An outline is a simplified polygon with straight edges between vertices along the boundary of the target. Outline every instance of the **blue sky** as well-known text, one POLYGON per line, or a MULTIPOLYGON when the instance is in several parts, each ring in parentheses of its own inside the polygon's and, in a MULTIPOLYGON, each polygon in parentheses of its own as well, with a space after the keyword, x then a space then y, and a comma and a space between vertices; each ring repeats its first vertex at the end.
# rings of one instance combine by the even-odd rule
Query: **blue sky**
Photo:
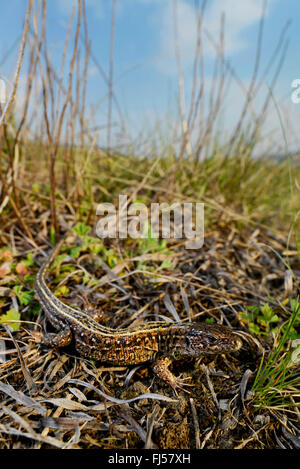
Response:
MULTIPOLYGON (((178 79, 174 49, 172 0, 118 0, 115 30, 114 79, 114 90, 133 135, 143 128, 154 124, 156 117, 162 119, 173 118, 177 111, 178 79)), ((204 26, 214 37, 218 36, 221 14, 225 12, 225 47, 226 57, 245 87, 249 83, 253 69, 258 28, 262 9, 262 0, 208 0, 204 18, 204 26)), ((289 40, 288 51, 274 94, 280 105, 283 114, 290 113, 290 118, 296 129, 300 115, 300 106, 291 102, 291 82, 296 78, 300 78, 300 33, 300 0, 269 0, 267 4, 260 71, 262 72, 275 47, 282 29, 287 21, 292 20, 286 36, 289 40)), ((27 2, 23 0, 0 0, 1 13, 0 18, 0 74, 10 78, 14 72, 18 51, 19 42, 27 2)), ((86 0, 89 32, 93 54, 104 70, 108 73, 109 59, 110 28, 112 5, 112 0, 86 0)), ((191 91, 195 37, 195 21, 194 0, 178 0, 179 35, 181 56, 185 82, 185 93, 187 104, 191 91)), ((59 69, 69 16, 77 0, 49 0, 47 12, 47 42, 53 61, 59 69)), ((97 118, 99 125, 105 124, 107 110, 107 86, 91 60, 89 72, 88 103, 97 104, 97 118)), ((234 125, 233 115, 238 115, 241 99, 239 90, 233 85, 228 95, 229 103, 224 103, 223 120, 229 127, 234 125)), ((204 45, 205 74, 209 84, 213 72, 214 54, 210 44, 207 40, 204 45)), ((270 125, 279 126, 275 110, 270 115, 270 125)), ((271 74, 265 80, 263 88, 266 92, 271 74)), ((258 107, 262 103, 263 92, 256 102, 258 107)), ((21 73, 26 74, 26 63, 21 73)), ((117 119, 116 111, 113 118, 117 119)))

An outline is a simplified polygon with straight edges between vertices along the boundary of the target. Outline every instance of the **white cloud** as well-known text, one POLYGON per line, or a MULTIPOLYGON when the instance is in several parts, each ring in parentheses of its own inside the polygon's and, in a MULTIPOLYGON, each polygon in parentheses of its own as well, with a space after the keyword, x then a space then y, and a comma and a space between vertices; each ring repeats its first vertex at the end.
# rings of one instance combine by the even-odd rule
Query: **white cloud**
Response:
POLYGON ((243 33, 246 28, 260 21, 262 14, 262 8, 263 4, 262 0, 244 0, 240 3, 235 0, 214 0, 208 14, 207 19, 205 22, 205 26, 210 33, 217 35, 220 29, 221 14, 225 14, 225 25, 226 33, 225 44, 227 54, 231 54, 243 48, 247 45, 243 37, 243 33))
MULTIPOLYGON (((260 0, 245 0, 238 2, 235 0, 212 0, 208 3, 204 17, 203 26, 215 40, 217 44, 219 39, 221 19, 223 12, 225 16, 225 54, 228 56, 240 51, 248 45, 244 33, 246 29, 256 23, 261 19, 263 2, 260 0)), ((172 0, 166 0, 156 12, 155 22, 159 31, 159 58, 156 62, 159 69, 168 73, 175 71, 174 58, 174 13, 172 0)), ((194 5, 187 0, 178 0, 177 5, 178 21, 178 32, 181 56, 183 67, 190 65, 193 61, 197 36, 197 20, 194 5)), ((215 50, 210 42, 206 38, 203 48, 205 55, 215 55, 215 50)), ((271 5, 277 0, 269 0, 268 14, 271 5)), ((138 0, 141 2, 152 2, 156 0, 138 0)))

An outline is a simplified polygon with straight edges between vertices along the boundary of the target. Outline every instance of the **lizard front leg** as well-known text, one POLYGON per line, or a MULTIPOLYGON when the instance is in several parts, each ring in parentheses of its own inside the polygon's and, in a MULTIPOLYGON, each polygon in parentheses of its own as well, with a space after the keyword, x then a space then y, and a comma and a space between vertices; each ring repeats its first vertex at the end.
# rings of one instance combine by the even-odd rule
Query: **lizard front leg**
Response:
POLYGON ((163 357, 156 360, 152 367, 155 374, 160 378, 171 386, 175 394, 178 395, 177 390, 179 389, 187 393, 190 393, 183 386, 193 386, 185 382, 187 380, 191 378, 182 379, 176 378, 173 374, 169 369, 170 364, 171 366, 172 360, 168 357, 163 357))

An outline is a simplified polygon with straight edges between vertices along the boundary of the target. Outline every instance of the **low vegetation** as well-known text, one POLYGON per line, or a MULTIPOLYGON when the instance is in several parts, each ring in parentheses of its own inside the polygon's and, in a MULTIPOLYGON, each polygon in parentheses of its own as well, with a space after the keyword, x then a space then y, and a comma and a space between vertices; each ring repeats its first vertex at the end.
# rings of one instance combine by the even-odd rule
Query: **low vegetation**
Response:
MULTIPOLYGON (((16 117, 13 102, 1 120, 0 205, 0 448, 48 447, 69 448, 299 448, 300 394, 299 386, 300 334, 300 221, 299 212, 300 158, 287 152, 280 160, 253 156, 258 140, 260 120, 253 120, 250 134, 245 132, 244 112, 230 139, 221 144, 214 126, 219 101, 212 103, 196 144, 189 146, 189 132, 195 125, 201 101, 201 93, 193 99, 188 120, 181 114, 180 137, 167 145, 158 145, 159 135, 153 134, 147 137, 148 154, 141 150, 140 142, 132 142, 121 149, 112 148, 110 119, 107 146, 101 148, 84 112, 88 60, 90 53, 84 3, 79 0, 75 25, 71 63, 68 71, 62 56, 64 79, 58 77, 50 60, 45 39, 46 1, 42 1, 39 16, 30 1, 22 44, 27 45, 29 57, 27 92, 21 119, 16 117), (68 229, 72 232, 51 268, 50 288, 66 303, 98 311, 103 324, 116 328, 154 319, 215 322, 231 326, 240 334, 244 344, 241 350, 230 355, 173 364, 173 373, 190 379, 189 392, 175 396, 169 388, 153 376, 151 367, 114 367, 79 357, 74 348, 51 350, 41 345, 40 340, 44 325, 44 314, 34 292, 35 275, 45 256, 68 229), (151 234, 145 239, 98 239, 95 232, 97 205, 103 201, 117 205, 119 194, 126 194, 132 202, 203 202, 205 206, 205 242, 200 250, 187 250, 183 240, 154 238, 151 234), (86 61, 82 71, 78 64, 80 33, 85 45, 86 61), (29 28, 30 15, 36 15, 39 28, 29 28)), ((219 91, 222 95, 223 80, 233 79, 220 48, 217 49, 219 91)), ((255 77, 245 98, 246 109, 258 81, 255 77)), ((126 124, 119 116, 124 133, 126 124)), ((111 85, 109 99, 114 99, 111 85)))

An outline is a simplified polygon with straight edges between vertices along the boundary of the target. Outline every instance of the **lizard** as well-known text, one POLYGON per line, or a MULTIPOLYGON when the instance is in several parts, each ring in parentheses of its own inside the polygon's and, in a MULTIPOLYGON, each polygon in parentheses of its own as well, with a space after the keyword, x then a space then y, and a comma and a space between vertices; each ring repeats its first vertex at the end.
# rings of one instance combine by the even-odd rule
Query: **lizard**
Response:
POLYGON ((63 239, 56 246, 40 268, 35 279, 35 292, 49 321, 60 332, 45 334, 42 339, 42 343, 51 347, 61 347, 68 346, 74 339, 76 351, 82 356, 116 365, 134 365, 153 361, 153 370, 155 374, 169 384, 177 395, 177 389, 185 390, 184 379, 176 378, 169 369, 170 364, 175 360, 190 357, 196 357, 234 352, 241 348, 242 342, 238 335, 230 328, 223 325, 200 322, 190 323, 155 321, 150 321, 142 324, 121 329, 114 329, 102 325, 93 318, 90 312, 67 305, 54 295, 48 286, 46 280, 49 268, 63 244, 63 239))

